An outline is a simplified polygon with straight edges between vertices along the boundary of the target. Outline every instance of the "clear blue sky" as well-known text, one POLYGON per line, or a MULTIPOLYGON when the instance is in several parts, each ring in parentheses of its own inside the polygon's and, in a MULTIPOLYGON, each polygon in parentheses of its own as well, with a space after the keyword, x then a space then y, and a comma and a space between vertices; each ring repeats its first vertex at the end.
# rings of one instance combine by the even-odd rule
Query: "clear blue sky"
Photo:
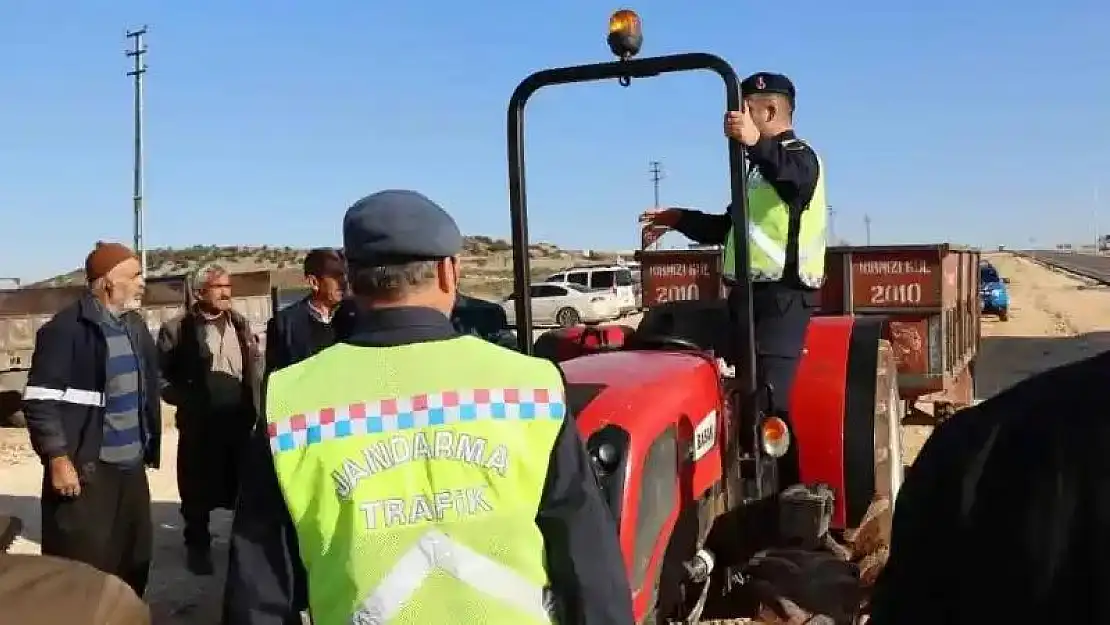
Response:
MULTIPOLYGON (((453 212, 466 233, 508 236, 504 122, 506 100, 520 78, 542 67, 607 60, 606 19, 613 6, 588 0, 451 2, 322 0, 146 2, 0 0, 0 276, 42 277, 78 266, 95 239, 131 240, 131 93, 123 32, 130 25, 149 24, 147 123, 147 243, 152 246, 203 244, 337 245, 342 212, 351 202, 377 189, 405 187, 421 190, 453 212)), ((824 156, 838 235, 862 243, 864 214, 871 214, 873 242, 954 241, 985 245, 1084 240, 1092 236, 1096 186, 1102 182, 1103 229, 1110 232, 1110 42, 1110 4, 1102 0, 1063 0, 1048 3, 993 0, 778 2, 644 0, 633 6, 645 20, 645 54, 711 50, 732 62, 739 72, 784 71, 799 89, 798 129, 824 156)), ((663 202, 719 210, 727 194, 720 86, 711 75, 684 75, 639 82, 628 90, 609 83, 541 91, 529 108, 528 149, 533 238, 575 248, 633 248, 639 239, 634 217, 652 202, 648 160, 664 162, 663 202)))

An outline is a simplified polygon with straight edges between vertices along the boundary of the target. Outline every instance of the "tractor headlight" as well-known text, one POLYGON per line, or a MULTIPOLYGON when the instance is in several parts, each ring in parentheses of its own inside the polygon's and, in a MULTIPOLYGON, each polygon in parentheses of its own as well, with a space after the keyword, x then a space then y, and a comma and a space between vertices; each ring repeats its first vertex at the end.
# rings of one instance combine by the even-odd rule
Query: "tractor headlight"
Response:
POLYGON ((607 475, 613 473, 620 465, 620 453, 616 445, 608 442, 602 442, 594 447, 591 451, 590 455, 595 468, 600 475, 607 475))
POLYGON ((608 424, 590 435, 585 446, 590 459, 593 471, 604 501, 619 525, 621 517, 626 478, 628 478, 628 464, 631 456, 630 447, 631 440, 628 432, 613 424, 608 424))
POLYGON ((775 458, 780 458, 785 455, 791 445, 791 437, 789 429, 785 421, 777 416, 766 416, 760 424, 760 435, 761 447, 766 454, 775 458))

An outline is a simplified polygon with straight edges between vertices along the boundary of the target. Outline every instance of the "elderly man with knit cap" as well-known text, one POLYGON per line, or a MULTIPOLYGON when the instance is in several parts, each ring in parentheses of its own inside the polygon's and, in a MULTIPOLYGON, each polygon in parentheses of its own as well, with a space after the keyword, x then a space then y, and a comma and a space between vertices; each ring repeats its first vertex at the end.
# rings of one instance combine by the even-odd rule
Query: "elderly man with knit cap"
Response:
POLYGON ((140 596, 146 588, 152 549, 151 501, 145 468, 158 466, 161 430, 160 381, 155 343, 139 311, 145 286, 139 261, 129 248, 115 243, 99 243, 86 259, 85 270, 89 290, 76 302, 59 312, 38 331, 35 351, 24 396, 24 409, 33 446, 45 468, 42 502, 42 553, 80 561, 123 579, 140 596))

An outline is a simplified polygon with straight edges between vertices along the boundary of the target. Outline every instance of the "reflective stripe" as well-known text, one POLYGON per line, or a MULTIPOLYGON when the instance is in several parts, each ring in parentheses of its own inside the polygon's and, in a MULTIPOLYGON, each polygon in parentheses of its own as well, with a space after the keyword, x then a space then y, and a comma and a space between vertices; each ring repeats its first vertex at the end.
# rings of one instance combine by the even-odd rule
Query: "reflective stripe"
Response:
POLYGON ((765 232, 760 227, 749 221, 749 240, 754 243, 780 268, 785 266, 786 254, 785 250, 781 247, 765 232))
POLYGON ((511 569, 453 540, 441 531, 429 530, 421 539, 399 558, 396 564, 371 593, 361 603, 360 609, 352 614, 351 625, 381 625, 396 617, 431 573, 440 570, 493 598, 532 616, 542 622, 551 622, 552 618, 545 602, 545 590, 527 580, 511 569))
POLYGON ((23 395, 24 400, 57 401, 73 404, 97 407, 104 407, 103 393, 73 388, 68 388, 64 390, 35 386, 26 386, 23 395))
POLYGON ((404 398, 355 403, 346 406, 328 407, 308 413, 272 420, 267 427, 272 451, 276 453, 289 451, 315 444, 356 435, 377 434, 464 422, 491 420, 561 420, 565 414, 564 398, 561 389, 465 389, 424 394, 404 398))
MULTIPOLYGON (((761 251, 780 267, 785 267, 786 251, 758 226, 749 222, 749 239, 759 247, 761 251)), ((817 253, 824 254, 823 246, 820 241, 814 241, 803 247, 799 244, 799 265, 817 253)))

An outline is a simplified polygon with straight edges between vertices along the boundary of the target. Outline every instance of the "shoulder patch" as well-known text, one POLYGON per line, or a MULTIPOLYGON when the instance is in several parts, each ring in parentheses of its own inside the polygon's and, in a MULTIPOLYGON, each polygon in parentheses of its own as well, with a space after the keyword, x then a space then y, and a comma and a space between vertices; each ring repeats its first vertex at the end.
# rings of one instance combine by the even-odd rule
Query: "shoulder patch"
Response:
POLYGON ((808 149, 812 149, 808 144, 801 140, 796 138, 794 139, 789 139, 782 141, 781 146, 788 150, 795 151, 799 151, 808 149))

